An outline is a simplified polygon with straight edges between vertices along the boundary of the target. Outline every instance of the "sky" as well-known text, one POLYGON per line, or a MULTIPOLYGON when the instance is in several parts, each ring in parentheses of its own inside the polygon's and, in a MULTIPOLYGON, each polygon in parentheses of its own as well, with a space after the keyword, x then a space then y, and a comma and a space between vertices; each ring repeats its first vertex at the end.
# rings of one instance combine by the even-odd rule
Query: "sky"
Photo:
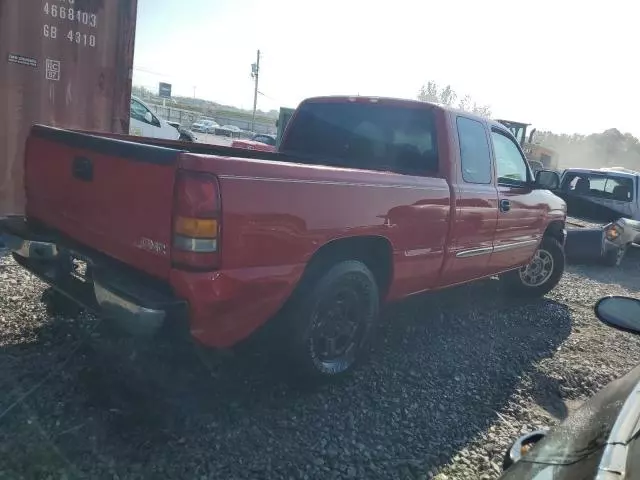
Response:
POLYGON ((171 83, 175 95, 195 96, 248 109, 253 105, 253 84, 250 74, 258 48, 262 52, 258 104, 261 111, 295 106, 306 97, 331 94, 352 94, 414 98, 422 85, 431 79, 441 85, 450 84, 460 97, 469 93, 478 103, 490 105, 494 118, 522 121, 558 133, 593 133, 614 127, 640 138, 640 96, 639 33, 634 33, 640 17, 640 5, 631 0, 586 1, 420 0, 395 0, 387 2, 371 0, 139 0, 134 67, 134 84, 156 88, 159 81, 171 83))

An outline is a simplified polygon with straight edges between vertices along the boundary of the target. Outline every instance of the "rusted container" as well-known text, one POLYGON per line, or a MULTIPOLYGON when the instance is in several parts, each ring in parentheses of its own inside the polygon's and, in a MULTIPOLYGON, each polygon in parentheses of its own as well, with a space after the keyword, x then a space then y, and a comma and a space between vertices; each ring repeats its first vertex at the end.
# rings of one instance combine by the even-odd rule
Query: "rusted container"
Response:
POLYGON ((124 133, 128 133, 129 111, 137 5, 137 0, 0 0, 0 216, 24 213, 23 172, 22 162, 25 140, 31 125, 38 123, 68 128, 124 133))

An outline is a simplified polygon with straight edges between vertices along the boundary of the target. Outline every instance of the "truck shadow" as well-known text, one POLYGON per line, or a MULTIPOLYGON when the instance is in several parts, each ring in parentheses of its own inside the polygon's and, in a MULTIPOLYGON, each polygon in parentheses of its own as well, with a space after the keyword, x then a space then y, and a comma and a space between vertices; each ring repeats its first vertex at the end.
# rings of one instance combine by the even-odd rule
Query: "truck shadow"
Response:
POLYGON ((584 262, 576 262, 571 265, 568 271, 571 273, 576 273, 600 283, 618 285, 632 292, 636 292, 640 291, 640 284, 637 279, 640 278, 640 247, 633 245, 628 250, 619 267, 609 267, 605 266, 595 267, 591 264, 584 262))
MULTIPOLYGON (((297 477, 310 464, 329 474, 334 471, 360 478, 390 478, 400 471, 418 475, 448 462, 454 453, 497 419, 497 412, 539 360, 551 355, 570 333, 571 320, 567 307, 547 299, 524 304, 503 300, 494 281, 424 296, 390 306, 379 329, 379 339, 369 362, 344 381, 306 392, 289 387, 275 372, 269 359, 210 355, 181 338, 144 342, 100 332, 89 335, 74 322, 50 322, 31 345, 5 346, 0 355, 15 358, 14 373, 21 371, 19 362, 33 362, 35 350, 41 350, 56 337, 84 341, 74 357, 48 382, 0 425, 0 443, 11 445, 6 452, 18 458, 37 448, 52 448, 61 465, 98 478, 115 471, 124 479, 131 470, 154 472, 165 478, 184 478, 184 472, 236 478, 255 477, 256 472, 246 472, 242 464, 263 465, 270 476, 297 477), (218 470, 212 471, 207 458, 215 457, 218 470)), ((62 348, 58 354, 41 354, 42 372, 65 359, 62 348)), ((0 411, 15 398, 0 394, 0 411)), ((27 390, 27 382, 18 382, 20 392, 27 390)))

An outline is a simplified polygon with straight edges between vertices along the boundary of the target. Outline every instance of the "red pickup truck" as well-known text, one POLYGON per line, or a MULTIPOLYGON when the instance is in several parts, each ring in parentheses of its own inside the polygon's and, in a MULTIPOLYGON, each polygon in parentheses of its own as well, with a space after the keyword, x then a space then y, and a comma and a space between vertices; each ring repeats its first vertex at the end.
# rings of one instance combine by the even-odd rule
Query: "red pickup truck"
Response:
POLYGON ((278 351, 293 361, 286 364, 307 377, 329 378, 346 373, 370 346, 381 303, 500 274, 511 292, 531 296, 546 295, 558 282, 564 270, 565 203, 547 189, 557 187, 559 179, 554 172, 540 172, 535 180, 517 142, 502 124, 430 103, 367 97, 330 97, 305 100, 291 119, 278 152, 271 153, 153 139, 97 134, 34 126, 28 138, 25 157, 26 217, 6 219, 0 226, 17 262, 78 304, 129 325, 154 331, 166 323, 187 320, 192 337, 208 347, 234 347, 265 325, 278 334, 278 351))

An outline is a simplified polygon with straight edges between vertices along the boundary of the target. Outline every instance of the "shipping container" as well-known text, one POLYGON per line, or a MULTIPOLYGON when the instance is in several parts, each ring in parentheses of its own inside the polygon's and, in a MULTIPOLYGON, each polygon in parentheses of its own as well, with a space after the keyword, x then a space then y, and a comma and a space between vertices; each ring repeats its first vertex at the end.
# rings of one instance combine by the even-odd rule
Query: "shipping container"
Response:
POLYGON ((128 129, 137 6, 137 0, 0 0, 0 216, 24 213, 23 160, 25 140, 31 126, 36 123, 68 128, 119 133, 127 133, 128 129))

